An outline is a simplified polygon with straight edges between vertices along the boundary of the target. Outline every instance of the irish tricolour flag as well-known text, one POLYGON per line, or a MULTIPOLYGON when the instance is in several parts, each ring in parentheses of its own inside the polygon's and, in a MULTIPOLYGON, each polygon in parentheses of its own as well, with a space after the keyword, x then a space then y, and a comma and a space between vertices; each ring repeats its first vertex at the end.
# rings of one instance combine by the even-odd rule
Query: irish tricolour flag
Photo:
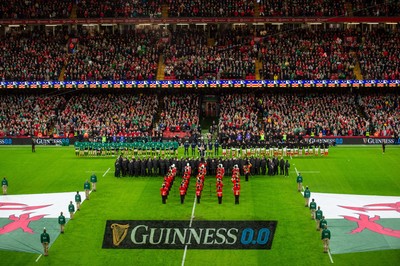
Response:
POLYGON ((400 249, 400 197, 392 196, 372 196, 358 195, 338 194, 312 193, 312 196, 320 207, 327 222, 332 235, 330 245, 331 253, 336 254, 391 249, 400 249))
MULTIPOLYGON (((68 206, 71 200, 75 204, 74 199, 76 192, 67 192, 65 193, 35 194, 19 195, 12 195, 0 196, 0 249, 7 250, 20 251, 34 253, 43 253, 43 248, 40 242, 40 236, 45 226, 51 240, 50 247, 60 234, 60 229, 58 223, 58 217, 62 211, 68 223, 69 217, 68 206)), ((82 199, 84 199, 84 192, 80 192, 82 199)))

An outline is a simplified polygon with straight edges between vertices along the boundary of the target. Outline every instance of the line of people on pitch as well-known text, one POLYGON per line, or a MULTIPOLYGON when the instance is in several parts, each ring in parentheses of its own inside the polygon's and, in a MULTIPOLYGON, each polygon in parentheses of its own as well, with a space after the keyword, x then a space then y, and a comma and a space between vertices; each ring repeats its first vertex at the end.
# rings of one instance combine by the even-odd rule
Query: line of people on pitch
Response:
POLYGON ((216 175, 217 165, 222 164, 228 175, 231 175, 233 166, 238 165, 241 175, 244 175, 244 166, 247 161, 252 164, 250 171, 250 175, 264 175, 268 174, 269 176, 280 175, 289 176, 289 172, 290 164, 288 160, 280 159, 276 157, 272 158, 262 157, 234 158, 213 158, 209 157, 205 159, 204 157, 185 158, 181 157, 165 158, 155 156, 146 158, 140 158, 133 157, 129 159, 121 154, 116 160, 114 164, 115 170, 115 177, 136 176, 150 176, 159 175, 164 176, 168 171, 170 166, 174 164, 178 175, 183 174, 185 165, 189 164, 196 176, 198 173, 198 166, 203 159, 206 163, 205 165, 208 175, 216 175))
MULTIPOLYGON (((97 177, 94 172, 90 178, 90 183, 86 180, 83 187, 85 192, 85 199, 89 201, 89 195, 91 190, 96 192, 97 190, 97 177)), ((68 206, 68 211, 70 215, 70 220, 73 220, 75 211, 80 211, 82 199, 80 193, 79 195, 79 191, 77 191, 74 197, 74 199, 76 206, 76 210, 72 200, 70 202, 68 206)), ((47 232, 45 227, 43 231, 43 232, 40 236, 40 240, 42 244, 44 251, 44 256, 48 256, 49 254, 48 253, 50 241, 50 236, 47 232)), ((65 216, 63 212, 60 212, 60 215, 59 215, 57 220, 60 227, 60 234, 64 234, 65 229, 65 225, 67 221, 65 216)))
MULTIPOLYGON (((323 243, 324 249, 324 253, 328 253, 329 249, 329 242, 331 237, 331 233, 328 227, 327 221, 324 216, 322 211, 315 201, 315 199, 312 199, 310 203, 309 201, 311 197, 311 193, 308 187, 307 185, 304 190, 303 195, 305 202, 305 207, 308 207, 310 209, 311 219, 316 221, 316 229, 317 231, 321 231, 321 239, 323 243)), ((297 191, 300 192, 303 190, 303 178, 300 172, 299 172, 296 179, 297 185, 297 191)))

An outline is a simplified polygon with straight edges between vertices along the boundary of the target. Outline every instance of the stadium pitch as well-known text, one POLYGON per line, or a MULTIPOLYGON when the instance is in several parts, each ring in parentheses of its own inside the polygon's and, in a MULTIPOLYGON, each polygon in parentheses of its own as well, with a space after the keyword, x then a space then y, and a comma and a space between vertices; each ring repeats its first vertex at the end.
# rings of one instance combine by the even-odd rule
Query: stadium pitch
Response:
MULTIPOLYGON (((219 206, 215 190, 215 176, 207 176, 201 202, 194 207, 195 189, 192 181, 184 204, 180 203, 178 183, 173 185, 166 205, 161 203, 160 188, 163 177, 126 177, 118 179, 114 177, 114 158, 83 158, 75 156, 73 147, 52 147, 36 146, 36 153, 31 153, 30 146, 0 147, 1 177, 6 176, 9 182, 8 195, 16 195, 70 192, 72 202, 75 191, 82 191, 84 183, 94 171, 98 177, 97 192, 90 193, 90 200, 86 200, 73 220, 67 222, 65 234, 52 235, 49 257, 41 256, 40 241, 37 235, 37 252, 0 251, 2 265, 217 265, 332 265, 397 265, 400 261, 400 239, 395 234, 400 231, 399 219, 389 222, 389 213, 399 214, 398 204, 388 208, 390 202, 376 201, 383 198, 378 198, 369 204, 358 200, 367 196, 389 196, 396 201, 400 196, 399 162, 400 146, 387 146, 383 155, 380 146, 339 146, 331 148, 328 157, 312 156, 305 158, 295 157, 289 160, 291 164, 289 177, 279 176, 252 176, 249 182, 241 181, 240 205, 235 205, 229 176, 225 176, 223 203, 219 206), (107 220, 132 220, 183 221, 187 223, 201 221, 278 221, 271 250, 241 249, 193 249, 189 247, 180 249, 102 249, 107 220), (303 184, 309 186, 312 195, 328 216, 328 225, 332 233, 331 256, 323 252, 323 246, 308 209, 304 207, 303 197, 296 189, 296 170, 302 173, 304 180, 303 184), (344 225, 339 224, 338 218, 328 210, 328 204, 336 201, 346 207, 343 216, 361 219, 361 215, 380 216, 382 222, 373 223, 394 231, 394 236, 386 235, 380 236, 392 249, 383 250, 380 246, 368 246, 370 242, 377 243, 379 233, 367 228, 360 232, 350 233, 357 228, 357 222, 346 220, 344 225), (358 237, 355 243, 362 244, 365 248, 352 244, 351 238, 338 238, 339 234, 358 237), (357 195, 349 203, 338 196, 357 195)), ((27 238, 32 234, 16 228, 15 232, 0 234, 0 246, 7 247, 9 238, 23 237, 19 241, 23 245, 28 243, 27 238)), ((49 230, 58 231, 57 220, 44 222, 40 219, 29 223, 30 229, 42 231, 44 223, 49 230)), ((2 205, 0 209, 0 228, 4 228, 10 221, 4 215, 6 206, 2 205)), ((38 215, 41 211, 33 210, 30 215, 38 215)), ((0 202, 4 202, 5 196, 0 196, 0 202)), ((68 200, 63 208, 67 210, 68 200)))

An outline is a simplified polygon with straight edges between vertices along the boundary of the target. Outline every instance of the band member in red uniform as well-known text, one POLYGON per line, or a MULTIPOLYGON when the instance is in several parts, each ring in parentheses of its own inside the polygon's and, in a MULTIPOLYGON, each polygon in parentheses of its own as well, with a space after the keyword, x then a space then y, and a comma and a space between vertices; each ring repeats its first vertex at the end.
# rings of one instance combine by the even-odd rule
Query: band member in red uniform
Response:
POLYGON ((201 194, 201 185, 197 185, 196 187, 196 191, 197 203, 200 204, 201 194))
POLYGON ((239 204, 240 188, 239 182, 238 184, 237 182, 233 188, 235 199, 235 204, 239 204))
POLYGON ((165 185, 164 183, 160 189, 160 191, 162 198, 162 204, 166 204, 166 202, 168 190, 165 185))
POLYGON ((246 161, 245 165, 243 167, 243 172, 245 176, 245 181, 248 181, 250 172, 250 168, 252 167, 252 164, 247 161, 246 161))
POLYGON ((217 190, 218 204, 222 204, 222 195, 223 197, 222 188, 220 185, 219 187, 218 185, 217 190))
POLYGON ((222 164, 219 164, 217 168, 217 176, 220 176, 222 180, 223 176, 224 178, 225 170, 222 164))
POLYGON ((180 189, 180 194, 181 204, 185 203, 184 202, 185 197, 186 193, 186 188, 184 184, 185 183, 181 184, 180 189))

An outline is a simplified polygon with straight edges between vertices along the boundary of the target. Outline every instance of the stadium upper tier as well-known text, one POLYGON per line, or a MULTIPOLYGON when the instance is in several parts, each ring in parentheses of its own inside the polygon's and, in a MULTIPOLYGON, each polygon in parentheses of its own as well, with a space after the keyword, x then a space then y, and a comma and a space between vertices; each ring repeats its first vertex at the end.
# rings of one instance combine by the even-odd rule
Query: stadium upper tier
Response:
POLYGON ((400 12, 400 3, 396 0, 279 0, 161 0, 81 0, 77 1, 69 0, 15 0, 11 1, 0 1, 0 19, 38 19, 83 18, 149 18, 172 17, 233 17, 237 18, 250 17, 326 17, 353 16, 376 17, 398 16, 400 12))
POLYGON ((257 31, 250 26, 206 30, 202 29, 169 28, 128 30, 122 33, 87 31, 82 28, 75 33, 68 33, 62 26, 52 32, 24 30, 20 28, 8 31, 0 41, 0 81, 128 81, 181 80, 269 80, 273 81, 284 80, 400 80, 400 35, 398 29, 374 29, 362 31, 358 28, 350 29, 341 29, 313 30, 291 25, 279 28, 270 26, 257 31))

